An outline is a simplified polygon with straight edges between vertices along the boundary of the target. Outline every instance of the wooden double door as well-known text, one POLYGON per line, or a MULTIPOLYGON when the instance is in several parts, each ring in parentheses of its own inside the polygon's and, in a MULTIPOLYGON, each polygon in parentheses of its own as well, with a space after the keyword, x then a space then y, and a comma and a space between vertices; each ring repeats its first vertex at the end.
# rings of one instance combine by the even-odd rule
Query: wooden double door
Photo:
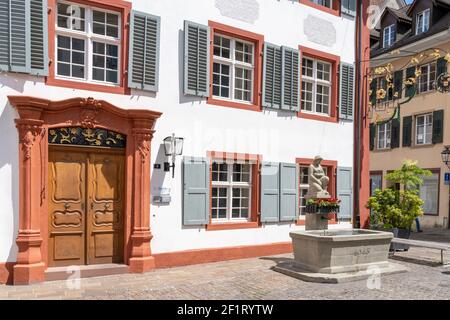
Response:
POLYGON ((124 213, 124 190, 125 164, 123 150, 117 151, 103 149, 51 146, 49 152, 48 175, 49 182, 48 213, 49 236, 48 261, 49 266, 59 266, 116 263, 123 263, 124 213))

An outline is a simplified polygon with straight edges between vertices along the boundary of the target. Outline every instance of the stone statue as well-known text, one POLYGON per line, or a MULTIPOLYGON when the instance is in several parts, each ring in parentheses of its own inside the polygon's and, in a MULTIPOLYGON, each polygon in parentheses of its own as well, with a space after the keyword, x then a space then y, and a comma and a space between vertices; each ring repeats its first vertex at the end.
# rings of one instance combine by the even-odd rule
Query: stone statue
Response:
POLYGON ((313 163, 309 166, 308 175, 309 187, 308 192, 305 196, 306 199, 327 198, 331 197, 328 191, 327 192, 327 187, 329 182, 329 178, 325 173, 321 165, 323 158, 320 156, 316 156, 313 161, 313 163))

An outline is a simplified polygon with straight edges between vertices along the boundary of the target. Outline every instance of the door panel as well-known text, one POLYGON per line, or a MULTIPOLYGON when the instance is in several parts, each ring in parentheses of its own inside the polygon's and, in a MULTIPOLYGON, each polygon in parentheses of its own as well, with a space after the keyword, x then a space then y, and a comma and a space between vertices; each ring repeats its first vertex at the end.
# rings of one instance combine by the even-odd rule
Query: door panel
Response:
POLYGON ((86 154, 73 152, 59 152, 50 152, 49 159, 49 168, 48 172, 49 186, 49 259, 49 266, 64 266, 76 264, 85 264, 85 226, 86 214, 85 205, 86 183, 85 179, 86 175, 86 154))
POLYGON ((89 157, 88 182, 88 191, 89 211, 87 225, 88 235, 87 239, 88 245, 88 264, 105 263, 118 263, 123 262, 123 213, 124 205, 123 197, 124 189, 124 156, 122 155, 103 153, 96 154, 92 153, 89 157))

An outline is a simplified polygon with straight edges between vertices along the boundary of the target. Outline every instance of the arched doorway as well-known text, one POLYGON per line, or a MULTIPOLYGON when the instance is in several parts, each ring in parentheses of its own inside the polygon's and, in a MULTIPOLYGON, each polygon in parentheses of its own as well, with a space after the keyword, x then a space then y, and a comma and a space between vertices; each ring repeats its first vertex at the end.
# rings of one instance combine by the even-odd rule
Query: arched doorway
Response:
MULTIPOLYGON (((130 272, 143 272, 154 268, 154 261, 150 249, 150 241, 152 237, 150 230, 150 145, 156 120, 160 117, 160 113, 147 110, 127 110, 121 109, 105 101, 99 101, 92 98, 76 98, 60 101, 56 101, 24 96, 9 96, 9 101, 17 110, 19 114, 16 124, 19 134, 19 233, 16 241, 19 249, 16 264, 13 271, 14 284, 26 284, 45 280, 45 269, 54 262, 49 259, 49 250, 56 250, 49 236, 53 226, 49 221, 55 217, 49 213, 59 212, 59 223, 67 224, 81 225, 76 215, 61 217, 65 213, 70 212, 71 204, 67 201, 60 201, 62 206, 54 210, 49 201, 50 192, 54 191, 49 184, 49 165, 54 160, 53 155, 52 134, 63 128, 76 128, 89 134, 93 131, 112 132, 127 138, 122 154, 112 167, 117 167, 122 160, 124 174, 122 198, 117 206, 122 206, 123 222, 122 232, 118 228, 110 230, 99 228, 98 233, 106 236, 98 236, 99 252, 95 254, 95 248, 87 253, 98 257, 101 262, 101 257, 112 260, 122 260, 129 265, 130 272), (115 248, 110 245, 115 241, 115 248), (117 241, 122 236, 123 241, 117 241)), ((88 206, 93 205, 91 219, 96 219, 95 212, 99 214, 97 224, 100 225, 111 220, 111 216, 103 214, 113 207, 112 199, 104 199, 98 203, 89 202, 88 206)), ((84 159, 105 160, 98 152, 85 152, 84 159)), ((82 240, 72 237, 72 246, 82 245, 82 240)), ((60 183, 68 183, 68 176, 63 174, 60 183)), ((99 179, 110 179, 105 165, 105 174, 99 179)), ((107 150, 106 142, 99 141, 101 145, 107 150)), ((84 197, 79 203, 86 205, 84 197)), ((83 259, 89 260, 85 251, 83 259)), ((106 189, 112 183, 105 183, 106 189)), ((98 168, 103 175, 101 164, 98 168)), ((89 244, 96 241, 95 237, 89 244)), ((83 179, 91 177, 85 175, 83 179)))

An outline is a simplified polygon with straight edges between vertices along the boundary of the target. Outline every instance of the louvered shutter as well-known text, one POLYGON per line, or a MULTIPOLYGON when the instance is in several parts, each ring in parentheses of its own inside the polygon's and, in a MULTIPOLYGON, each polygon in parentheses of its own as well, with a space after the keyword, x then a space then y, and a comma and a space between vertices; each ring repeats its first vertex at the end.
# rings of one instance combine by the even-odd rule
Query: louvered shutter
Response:
POLYGON ((183 160, 183 225, 204 225, 209 222, 210 202, 210 187, 209 160, 206 158, 201 158, 185 157, 183 160))
POLYGON ((444 58, 442 57, 437 60, 437 76, 441 76, 439 75, 444 74, 447 72, 447 60, 444 58))
POLYGON ((282 52, 281 47, 277 46, 268 43, 264 43, 264 56, 263 79, 262 103, 263 107, 279 109, 281 105, 282 93, 282 52))
POLYGON ((409 147, 411 146, 412 138, 412 116, 407 116, 403 118, 403 127, 402 146, 405 147, 409 147))
POLYGON ((341 12, 354 17, 356 16, 356 0, 341 0, 341 12))
POLYGON ((371 104, 374 108, 377 103, 377 83, 378 79, 376 78, 374 78, 370 84, 370 92, 371 90, 370 98, 371 104))
POLYGON ((298 208, 298 190, 297 169, 297 165, 288 163, 281 163, 280 166, 280 221, 292 221, 296 220, 297 216, 298 208))
POLYGON ((280 208, 279 203, 280 198, 279 193, 280 188, 279 169, 279 163, 263 162, 261 168, 261 222, 279 222, 279 212, 280 208))
POLYGON ((391 149, 398 148, 400 145, 399 140, 400 142, 400 123, 399 119, 396 118, 391 120, 391 149))
POLYGON ((34 74, 44 76, 48 76, 48 66, 49 62, 48 53, 48 33, 47 4, 47 0, 30 0, 30 23, 31 21, 30 30, 30 37, 31 43, 30 47, 31 53, 31 73, 34 74))
POLYGON ((128 79, 128 86, 131 88, 150 91, 158 91, 159 66, 160 36, 160 17, 155 16, 145 13, 132 10, 131 14, 129 54, 128 79))
POLYGON ((443 142, 444 118, 444 110, 438 110, 433 112, 433 116, 432 143, 434 144, 441 143, 443 142))
POLYGON ((209 74, 210 66, 210 30, 208 26, 203 25, 188 21, 185 21, 184 26, 184 93, 187 95, 191 95, 203 97, 208 97, 209 95, 210 78, 209 74))
POLYGON ((398 95, 396 99, 400 99, 402 98, 403 80, 403 70, 401 70, 394 72, 393 84, 394 86, 394 94, 397 93, 398 95))
POLYGON ((9 33, 9 51, 10 55, 9 60, 9 70, 15 72, 21 72, 26 73, 30 72, 30 30, 29 26, 30 20, 30 2, 22 0, 10 0, 9 3, 10 17, 9 22, 10 26, 9 33))
POLYGON ((345 63, 341 63, 340 70, 340 98, 339 115, 340 119, 349 120, 353 120, 354 108, 354 66, 350 64, 345 63))
POLYGON ((9 1, 1 0, 0 3, 0 71, 9 71, 9 64, 10 66, 9 60, 10 44, 9 25, 10 21, 9 16, 9 1))
POLYGON ((370 126, 370 142, 369 147, 370 145, 370 151, 373 151, 375 146, 375 141, 376 129, 376 125, 373 123, 371 123, 370 126))
POLYGON ((353 184, 352 177, 352 168, 348 167, 337 167, 337 196, 341 201, 340 206, 340 210, 338 214, 338 220, 350 220, 352 217, 352 209, 353 205, 352 201, 353 187, 352 189, 353 184))
POLYGON ((284 47, 282 47, 282 103, 281 108, 285 110, 299 111, 299 51, 295 49, 284 47))
MULTIPOLYGON (((406 94, 405 92, 406 97, 411 97, 415 94, 416 90, 416 85, 414 84, 410 84, 412 85, 406 85, 406 94)), ((414 67, 409 67, 406 71, 406 80, 410 79, 411 78, 415 78, 415 72, 416 68, 414 67)))

